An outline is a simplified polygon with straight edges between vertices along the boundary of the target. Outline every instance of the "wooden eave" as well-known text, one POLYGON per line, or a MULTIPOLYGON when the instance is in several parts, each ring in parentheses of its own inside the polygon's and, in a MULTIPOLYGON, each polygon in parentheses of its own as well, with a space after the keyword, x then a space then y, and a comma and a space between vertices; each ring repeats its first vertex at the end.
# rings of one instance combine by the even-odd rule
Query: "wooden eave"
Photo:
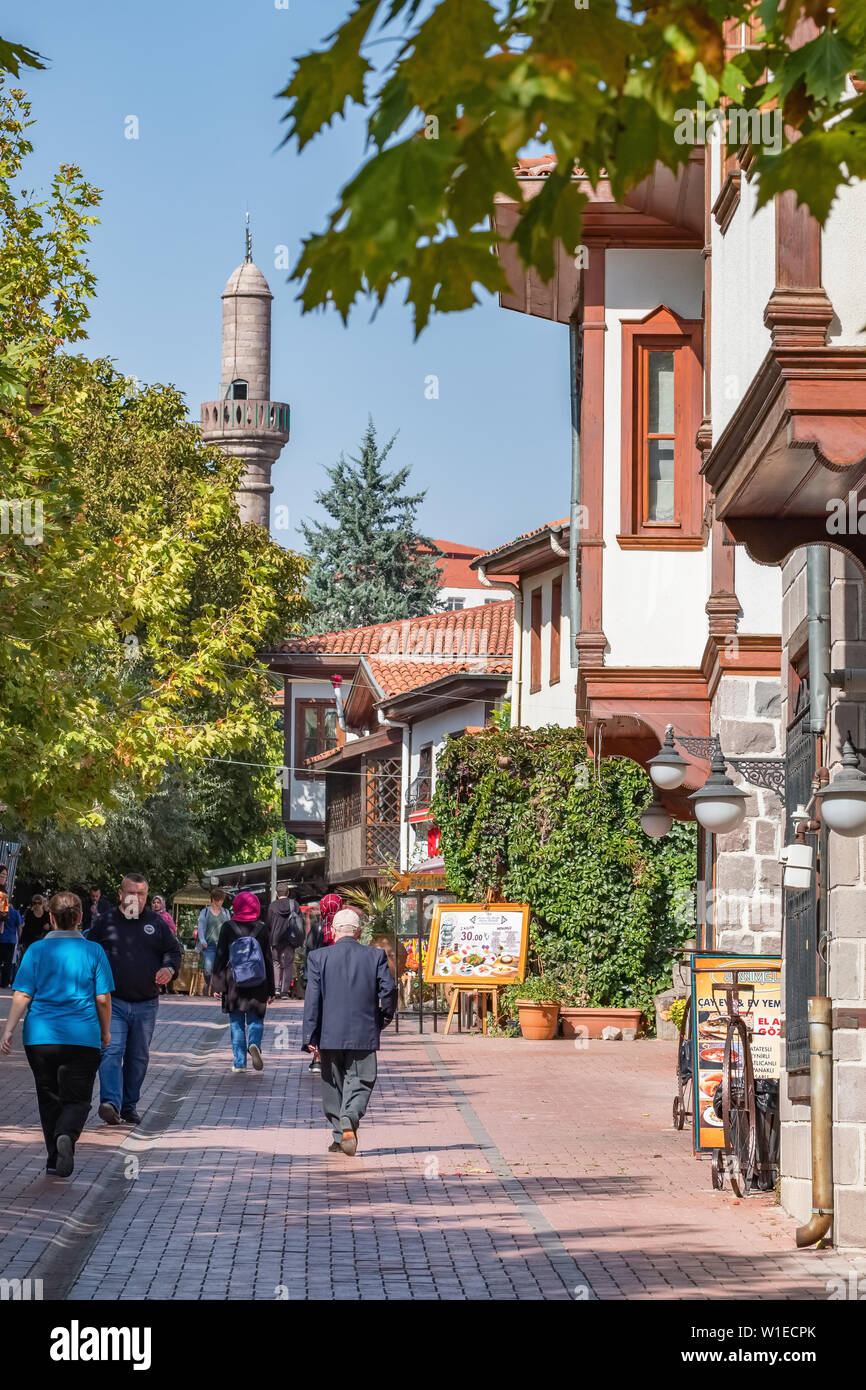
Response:
POLYGON ((709 453, 702 470, 714 492, 716 515, 725 522, 732 536, 760 563, 778 565, 798 547, 815 543, 834 545, 866 567, 866 535, 834 534, 827 529, 831 504, 866 491, 866 347, 774 347, 763 361, 739 407, 709 453))

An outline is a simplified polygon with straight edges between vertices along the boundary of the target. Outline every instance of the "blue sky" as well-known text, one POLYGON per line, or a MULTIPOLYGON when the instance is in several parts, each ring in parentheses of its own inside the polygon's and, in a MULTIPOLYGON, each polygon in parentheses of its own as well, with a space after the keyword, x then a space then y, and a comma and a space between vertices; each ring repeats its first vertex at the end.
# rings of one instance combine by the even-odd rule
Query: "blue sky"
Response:
MULTIPOLYGON (((243 216, 249 206, 254 255, 274 291, 272 396, 293 406, 293 436, 274 472, 274 506, 287 505, 293 522, 315 514, 314 492, 325 483, 322 468, 356 449, 370 411, 382 438, 399 429, 391 465, 411 463, 413 490, 428 489, 420 520, 428 534, 488 548, 567 512, 570 468, 567 329, 501 309, 490 299, 471 312, 435 319, 416 346, 401 291, 373 322, 369 306, 361 305, 345 329, 335 313, 302 316, 286 272, 274 269, 275 248, 286 244, 293 264, 303 236, 321 228, 340 188, 363 158, 363 122, 358 115, 338 124, 299 155, 293 145, 280 149, 284 103, 274 99, 291 74, 292 58, 318 45, 349 11, 348 0, 291 0, 287 11, 266 0, 147 0, 147 4, 118 4, 116 0, 46 0, 20 8, 2 23, 3 37, 27 43, 51 59, 47 72, 27 74, 24 82, 33 102, 35 155, 29 181, 46 181, 59 161, 76 162, 105 195, 90 257, 99 282, 87 351, 113 357, 121 370, 144 381, 174 382, 185 394, 192 413, 219 391, 221 293, 230 272, 243 258, 243 216), (129 114, 139 117, 140 139, 125 139, 124 122, 129 114), (425 399, 425 378, 439 376, 439 400, 425 399)), ((278 538, 297 545, 294 529, 278 538)))

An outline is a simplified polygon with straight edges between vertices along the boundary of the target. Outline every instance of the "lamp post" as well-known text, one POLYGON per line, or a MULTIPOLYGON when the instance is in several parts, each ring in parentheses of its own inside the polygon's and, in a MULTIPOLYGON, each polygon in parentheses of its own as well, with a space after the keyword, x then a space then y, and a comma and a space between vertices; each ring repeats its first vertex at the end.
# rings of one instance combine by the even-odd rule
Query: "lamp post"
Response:
MULTIPOLYGON (((736 828, 744 820, 747 795, 727 774, 727 765, 733 767, 746 782, 774 792, 785 803, 785 771, 783 758, 771 756, 726 758, 722 751, 718 734, 710 737, 679 735, 668 724, 662 749, 646 765, 655 787, 662 791, 674 791, 684 784, 689 765, 674 746, 678 742, 687 752, 710 761, 711 769, 705 785, 690 795, 698 822, 707 830, 716 834, 724 834, 736 828)), ((641 826, 653 839, 664 835, 671 826, 661 829, 662 817, 668 814, 656 796, 641 816, 641 826)))
POLYGON ((645 834, 654 839, 662 838, 670 831, 673 819, 671 813, 666 809, 656 795, 642 813, 640 819, 640 825, 645 834))
POLYGON ((712 747, 710 774, 703 786, 689 796, 689 800, 693 803, 696 817, 703 828, 715 834, 729 833, 742 823, 746 812, 747 793, 736 786, 726 772, 726 762, 717 736, 712 747))

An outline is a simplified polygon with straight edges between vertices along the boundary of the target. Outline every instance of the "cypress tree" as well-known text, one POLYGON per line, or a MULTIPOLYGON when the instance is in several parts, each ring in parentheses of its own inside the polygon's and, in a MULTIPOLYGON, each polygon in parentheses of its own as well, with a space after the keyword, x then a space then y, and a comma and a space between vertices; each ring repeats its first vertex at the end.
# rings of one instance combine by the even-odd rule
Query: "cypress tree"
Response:
POLYGON ((307 593, 312 609, 308 631, 338 630, 391 620, 421 616, 437 611, 440 579, 434 543, 415 530, 415 514, 426 493, 407 494, 403 491, 410 472, 410 465, 389 473, 384 466, 397 435, 380 450, 372 417, 364 434, 359 458, 341 456, 335 467, 326 470, 332 486, 315 497, 335 523, 305 522, 300 525, 312 563, 307 593))

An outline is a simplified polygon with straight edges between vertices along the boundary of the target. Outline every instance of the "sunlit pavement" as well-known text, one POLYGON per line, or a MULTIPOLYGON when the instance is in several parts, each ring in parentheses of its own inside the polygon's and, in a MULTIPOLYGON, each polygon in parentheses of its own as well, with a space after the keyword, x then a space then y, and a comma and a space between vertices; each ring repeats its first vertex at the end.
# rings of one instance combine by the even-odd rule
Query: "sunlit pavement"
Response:
POLYGON ((0 1060, 2 1197, 0 1276, 42 1278, 44 1299, 648 1299, 827 1299, 833 1280, 866 1271, 866 1262, 830 1251, 795 1251, 792 1221, 765 1195, 742 1200, 711 1191, 708 1163, 692 1157, 690 1136, 670 1128, 674 1047, 661 1043, 550 1043, 388 1030, 380 1057, 380 1077, 354 1159, 325 1152, 332 1136, 321 1113, 319 1086, 299 1048, 301 1005, 286 1001, 271 1006, 266 1024, 264 1073, 232 1074, 228 1033, 216 1000, 163 999, 138 1130, 108 1129, 93 1114, 79 1145, 72 1181, 47 1178, 31 1077, 21 1051, 0 1060))

